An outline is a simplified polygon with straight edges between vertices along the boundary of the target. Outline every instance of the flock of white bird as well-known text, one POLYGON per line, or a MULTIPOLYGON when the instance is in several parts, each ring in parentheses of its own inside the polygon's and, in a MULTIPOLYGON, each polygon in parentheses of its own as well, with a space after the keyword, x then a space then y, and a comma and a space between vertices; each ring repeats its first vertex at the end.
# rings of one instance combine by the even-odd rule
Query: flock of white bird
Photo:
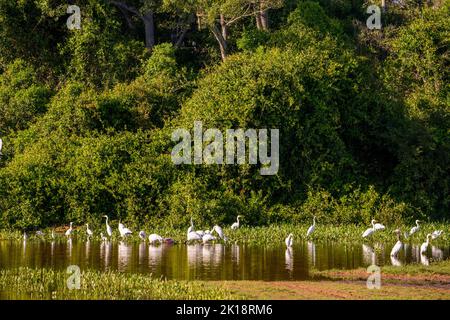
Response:
MULTIPOLYGON (((195 230, 193 220, 191 217, 190 225, 187 231, 186 242, 202 242, 205 244, 213 241, 220 240, 227 241, 228 239, 220 226, 216 225, 210 230, 195 230), (214 235, 215 232, 218 236, 214 235)), ((161 243, 171 244, 175 242, 172 238, 166 238, 156 234, 147 235, 145 231, 141 230, 138 234, 139 238, 144 241, 148 240, 150 244, 163 244, 161 243)), ((420 253, 423 254, 427 252, 431 240, 435 239, 442 235, 443 230, 437 230, 427 235, 426 240, 420 247, 420 253)), ((362 238, 366 238, 378 231, 382 231, 387 228, 373 219, 370 224, 373 225, 362 233, 362 238)), ((391 257, 397 257, 404 245, 401 240, 402 232, 398 229, 393 231, 397 236, 397 241, 390 253, 391 257)), ((109 218, 104 214, 106 230, 106 235, 101 231, 100 236, 102 241, 107 241, 113 236, 113 230, 109 223, 109 218)), ((134 233, 122 223, 119 221, 118 230, 121 237, 123 240, 134 233)), ((410 231, 403 234, 404 238, 407 239, 420 230, 419 220, 416 220, 416 225, 410 229, 410 231)), ((307 238, 311 236, 315 230, 316 224, 316 217, 314 216, 312 225, 307 229, 306 236, 307 238)), ((290 233, 285 240, 285 244, 288 249, 292 248, 294 235, 290 233)), ((238 214, 236 222, 231 225, 231 229, 236 231, 240 226, 240 217, 238 214)), ((73 232, 73 224, 71 221, 69 227, 65 233, 66 237, 70 238, 73 232)), ((86 234, 89 240, 95 233, 89 228, 89 224, 86 224, 86 234)), ((42 231, 38 231, 35 235, 43 235, 42 231)), ((51 236, 54 240, 55 236, 53 230, 51 236)), ((24 234, 24 241, 27 237, 26 232, 24 234)))
MULTIPOLYGON (((442 235, 443 230, 436 230, 430 234, 427 234, 426 241, 421 245, 420 250, 421 255, 427 252, 430 242, 430 238, 432 240, 436 239, 442 235)), ((382 224, 378 223, 374 218, 371 222, 372 227, 365 230, 362 235, 363 238, 366 238, 374 234, 375 232, 384 230, 387 228, 382 224)), ((393 231, 397 236, 397 241, 389 254, 393 257, 397 257, 399 253, 403 248, 403 244, 401 240, 401 229, 397 229, 393 231)), ((420 220, 416 220, 416 225, 410 229, 410 231, 403 234, 404 238, 407 239, 421 229, 419 224, 420 220)), ((285 240, 285 243, 288 248, 291 248, 293 244, 293 235, 291 232, 285 240)), ((308 237, 314 232, 316 223, 315 218, 313 216, 313 224, 308 228, 306 236, 308 237)))
MULTIPOLYGON (((187 236, 186 241, 189 242, 199 241, 206 243, 220 239, 224 241, 228 240, 220 226, 216 225, 210 230, 195 230, 193 220, 191 217, 191 222, 187 232, 187 236), (214 236, 214 231, 218 235, 214 236)), ((157 244, 166 243, 170 244, 175 241, 171 238, 166 238, 156 234, 147 235, 145 231, 141 230, 138 234, 139 238, 144 241, 148 240, 150 244, 157 244)), ((113 234, 113 230, 109 223, 109 217, 104 214, 106 230, 106 236, 102 231, 100 234, 101 240, 106 241, 111 238, 113 234)), ((121 238, 125 239, 134 233, 122 223, 120 221, 118 225, 118 230, 121 238)), ((72 235, 74 230, 73 227, 73 222, 70 222, 69 227, 64 234, 69 239, 72 235)), ((237 216, 237 221, 231 225, 231 229, 234 230, 238 229, 240 225, 240 220, 241 216, 237 216)), ((88 238, 92 237, 95 233, 89 228, 89 224, 86 224, 86 234, 88 238)), ((56 238, 54 233, 52 230, 52 238, 56 238)), ((24 233, 24 239, 28 238, 27 237, 26 233, 24 233)))

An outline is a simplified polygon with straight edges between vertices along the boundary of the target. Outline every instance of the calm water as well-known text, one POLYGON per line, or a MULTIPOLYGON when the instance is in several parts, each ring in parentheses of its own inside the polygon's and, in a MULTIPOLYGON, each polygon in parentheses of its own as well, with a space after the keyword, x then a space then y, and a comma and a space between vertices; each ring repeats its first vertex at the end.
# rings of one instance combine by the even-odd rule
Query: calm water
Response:
POLYGON ((386 245, 378 244, 373 247, 363 244, 345 245, 333 243, 321 243, 315 244, 311 242, 299 243, 289 250, 283 246, 227 245, 219 244, 173 245, 151 246, 145 243, 101 242, 64 241, 58 242, 32 241, 9 241, 1 240, 0 245, 0 269, 14 268, 24 266, 35 268, 43 267, 64 270, 70 265, 78 265, 81 269, 116 270, 123 272, 145 273, 169 279, 228 280, 308 280, 310 268, 325 270, 334 268, 343 269, 351 269, 375 264, 379 266, 388 265, 402 265, 415 262, 427 264, 437 260, 448 259, 450 255, 450 248, 431 247, 427 255, 420 255, 419 246, 406 245, 396 260, 389 256, 393 244, 386 245))

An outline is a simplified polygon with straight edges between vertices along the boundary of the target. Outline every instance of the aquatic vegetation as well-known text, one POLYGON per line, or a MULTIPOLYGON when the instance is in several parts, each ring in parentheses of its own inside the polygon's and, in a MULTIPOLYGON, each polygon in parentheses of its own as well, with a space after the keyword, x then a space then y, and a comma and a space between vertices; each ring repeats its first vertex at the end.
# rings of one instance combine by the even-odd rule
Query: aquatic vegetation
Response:
POLYGON ((191 282, 159 279, 154 278, 150 275, 135 274, 115 272, 83 271, 81 274, 80 289, 68 289, 67 284, 68 274, 64 271, 58 271, 46 269, 17 268, 19 269, 0 270, 0 297, 7 298, 36 299, 106 299, 110 300, 121 299, 150 299, 154 300, 165 299, 232 299, 241 297, 232 295, 230 291, 204 283, 195 281, 191 282))

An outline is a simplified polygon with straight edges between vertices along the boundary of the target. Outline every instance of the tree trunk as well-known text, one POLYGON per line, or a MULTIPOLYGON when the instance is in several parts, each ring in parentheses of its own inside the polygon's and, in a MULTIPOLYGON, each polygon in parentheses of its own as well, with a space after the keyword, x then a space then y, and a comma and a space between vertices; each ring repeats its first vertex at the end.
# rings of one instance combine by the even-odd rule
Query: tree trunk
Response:
POLYGON ((211 29, 219 45, 220 50, 222 59, 223 61, 226 59, 227 55, 227 44, 226 40, 223 36, 223 33, 218 28, 216 25, 213 25, 211 29))
POLYGON ((152 51, 153 48, 155 44, 155 34, 154 19, 154 15, 153 11, 150 11, 141 17, 144 23, 145 31, 145 43, 147 50, 152 51))
POLYGON ((222 36, 225 41, 227 40, 228 36, 227 28, 226 23, 224 16, 224 15, 221 14, 220 17, 220 21, 222 36))
POLYGON ((260 30, 262 30, 263 26, 262 28, 261 15, 261 14, 258 10, 255 15, 257 29, 260 30))
POLYGON ((269 22, 268 9, 264 9, 266 10, 262 10, 260 16, 261 14, 261 21, 262 29, 266 31, 270 30, 269 29, 269 22))

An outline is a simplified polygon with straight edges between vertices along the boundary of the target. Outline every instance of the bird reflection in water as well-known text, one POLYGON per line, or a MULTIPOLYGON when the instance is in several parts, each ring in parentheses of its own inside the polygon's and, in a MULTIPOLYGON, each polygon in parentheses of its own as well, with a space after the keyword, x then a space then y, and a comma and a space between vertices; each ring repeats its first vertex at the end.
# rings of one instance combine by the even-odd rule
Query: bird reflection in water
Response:
POLYGON ((239 245, 233 244, 231 247, 231 251, 232 259, 236 264, 237 265, 239 265, 240 259, 240 249, 239 245))
POLYGON ((118 251, 118 270, 121 272, 125 271, 128 267, 132 252, 132 246, 122 241, 119 242, 118 251))
POLYGON ((145 260, 146 254, 147 256, 146 243, 144 242, 140 242, 139 245, 138 253, 139 255, 139 265, 143 265, 145 260))
POLYGON ((285 251, 285 268, 289 271, 290 275, 293 271, 294 266, 293 263, 293 251, 292 247, 287 247, 285 251))
POLYGON ((203 246, 199 244, 189 244, 191 245, 187 245, 187 253, 188 265, 191 267, 195 267, 200 260, 200 259, 202 255, 202 250, 203 246))
POLYGON ((366 265, 375 265, 376 259, 375 251, 374 250, 371 246, 364 244, 362 245, 363 253, 363 260, 366 265))
POLYGON ((148 260, 150 266, 155 267, 159 266, 161 264, 163 248, 163 245, 154 245, 150 244, 149 247, 148 251, 149 255, 148 260))
POLYGON ((308 249, 308 255, 311 262, 313 266, 316 266, 316 247, 314 243, 312 241, 308 241, 307 245, 308 249))

